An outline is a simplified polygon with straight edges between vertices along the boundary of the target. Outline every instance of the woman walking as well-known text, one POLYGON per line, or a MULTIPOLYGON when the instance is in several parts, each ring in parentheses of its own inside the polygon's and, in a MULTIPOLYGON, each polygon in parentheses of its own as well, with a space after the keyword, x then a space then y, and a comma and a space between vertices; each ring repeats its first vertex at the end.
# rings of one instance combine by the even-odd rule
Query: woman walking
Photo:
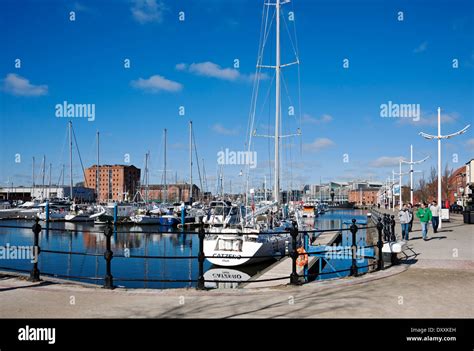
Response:
POLYGON ((412 216, 409 210, 408 209, 406 204, 404 204, 402 208, 400 210, 398 215, 401 226, 402 234, 402 240, 404 240, 408 241, 409 239, 409 225, 412 218, 412 216))
POLYGON ((428 232, 428 225, 432 218, 432 214, 430 210, 425 202, 421 203, 421 208, 417 211, 416 215, 419 219, 421 224, 423 240, 426 241, 428 237, 427 238, 428 232))

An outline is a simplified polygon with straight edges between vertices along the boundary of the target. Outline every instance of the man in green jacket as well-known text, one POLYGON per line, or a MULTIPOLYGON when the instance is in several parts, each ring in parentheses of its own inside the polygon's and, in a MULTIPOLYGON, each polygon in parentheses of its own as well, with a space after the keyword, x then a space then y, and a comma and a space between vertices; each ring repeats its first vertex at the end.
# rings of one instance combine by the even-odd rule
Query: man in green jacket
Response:
POLYGON ((417 211, 416 215, 419 219, 421 224, 423 240, 425 241, 427 240, 428 228, 428 223, 431 221, 432 217, 432 213, 430 209, 428 208, 426 203, 421 203, 421 208, 417 211))

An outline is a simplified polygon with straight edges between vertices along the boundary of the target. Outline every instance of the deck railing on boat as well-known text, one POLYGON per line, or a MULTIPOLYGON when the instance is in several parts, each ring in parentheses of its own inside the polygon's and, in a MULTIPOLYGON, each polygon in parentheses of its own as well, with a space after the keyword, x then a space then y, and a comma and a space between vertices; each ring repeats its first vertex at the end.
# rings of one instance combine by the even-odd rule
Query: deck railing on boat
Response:
MULTIPOLYGON (((104 234, 106 245, 105 253, 96 253, 54 250, 41 250, 39 236, 42 231, 78 232, 82 230, 50 228, 47 223, 44 229, 37 218, 33 226, 0 225, 0 228, 10 228, 31 229, 33 233, 33 248, 37 256, 30 271, 7 267, 0 267, 0 269, 29 273, 29 281, 36 282, 41 280, 41 275, 50 277, 99 282, 103 280, 103 287, 107 289, 115 288, 114 282, 149 282, 172 283, 196 283, 197 289, 205 289, 205 282, 222 283, 242 283, 241 281, 231 280, 206 280, 204 276, 204 262, 207 257, 204 253, 204 240, 207 233, 202 225, 195 231, 181 231, 174 234, 187 234, 198 235, 199 247, 197 256, 140 255, 129 255, 119 254, 112 251, 111 239, 114 234, 144 233, 143 232, 130 230, 126 231, 118 231, 116 226, 109 222, 103 231, 88 231, 92 233, 104 234), (189 259, 196 259, 198 263, 198 279, 149 279, 112 277, 112 260, 121 258, 170 260, 189 259), (93 277, 57 274, 52 272, 40 272, 38 265, 39 257, 44 254, 74 255, 89 256, 104 256, 105 262, 105 275, 101 277, 93 277)), ((373 225, 358 226, 356 219, 352 219, 352 224, 347 227, 336 229, 308 230, 299 230, 295 221, 289 231, 292 243, 291 252, 274 255, 258 256, 259 258, 284 257, 291 257, 291 273, 284 277, 251 280, 244 283, 249 283, 280 280, 289 280, 291 285, 299 285, 326 274, 333 274, 347 272, 352 276, 359 276, 362 269, 366 268, 379 271, 384 269, 384 265, 382 249, 384 242, 392 241, 396 235, 394 231, 395 225, 394 216, 390 217, 373 209, 371 213, 373 225), (352 262, 350 268, 325 272, 309 273, 307 263, 302 274, 298 274, 297 267, 298 257, 302 255, 310 256, 315 254, 306 251, 298 252, 298 241, 304 242, 307 248, 309 235, 335 231, 342 232, 349 231, 352 236, 350 249, 342 247, 351 253, 352 262), (356 240, 356 233, 362 229, 377 229, 377 244, 357 247, 356 240), (357 253, 360 248, 366 249, 374 248, 374 256, 365 256, 357 253), (356 263, 360 258, 373 260, 375 262, 362 266, 356 263)), ((173 234, 168 232, 155 231, 146 234, 173 234)), ((317 254, 324 254, 335 250, 318 250, 317 254)), ((264 235, 281 234, 281 232, 265 232, 264 235)), ((234 235, 238 233, 219 233, 219 235, 234 235)), ((251 258, 241 256, 239 258, 251 258)))

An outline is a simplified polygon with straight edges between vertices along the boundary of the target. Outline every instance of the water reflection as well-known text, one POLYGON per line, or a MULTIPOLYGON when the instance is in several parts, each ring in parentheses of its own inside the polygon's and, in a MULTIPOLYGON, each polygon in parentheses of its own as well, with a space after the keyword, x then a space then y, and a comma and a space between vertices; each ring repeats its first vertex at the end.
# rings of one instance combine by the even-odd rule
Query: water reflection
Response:
MULTIPOLYGON (((114 253, 112 264, 112 271, 116 284, 128 287, 171 288, 195 286, 195 283, 167 282, 130 282, 120 281, 121 278, 164 280, 198 280, 198 261, 187 257, 198 256, 199 240, 197 235, 182 233, 178 230, 167 227, 153 226, 136 226, 122 227, 112 236, 112 249, 114 253), (123 257, 127 252, 132 256, 178 256, 182 259, 163 259, 123 257)), ((40 245, 43 250, 49 250, 83 252, 98 254, 98 256, 89 256, 65 254, 54 254, 42 253, 39 262, 39 269, 44 272, 66 275, 93 277, 105 277, 105 261, 103 255, 106 243, 103 228, 95 226, 91 223, 54 222, 50 224, 50 229, 66 229, 70 232, 43 230, 40 236, 40 245)), ((251 266, 226 268, 213 266, 205 260, 204 266, 206 280, 228 280, 247 281, 275 261, 270 261, 251 266)), ((352 218, 365 219, 364 213, 357 211, 330 211, 320 217, 306 221, 310 228, 319 229, 329 229, 340 228, 344 222, 352 218)), ((33 232, 29 228, 20 229, 0 228, 0 245, 33 245, 33 232)), ((31 263, 26 260, 2 260, 0 266, 27 270, 31 270, 31 263)), ((15 225, 31 227, 34 222, 22 220, 3 220, 0 225, 15 225)), ((239 283, 207 282, 206 287, 234 287, 239 283)), ((366 239, 360 231, 360 240, 366 239)))

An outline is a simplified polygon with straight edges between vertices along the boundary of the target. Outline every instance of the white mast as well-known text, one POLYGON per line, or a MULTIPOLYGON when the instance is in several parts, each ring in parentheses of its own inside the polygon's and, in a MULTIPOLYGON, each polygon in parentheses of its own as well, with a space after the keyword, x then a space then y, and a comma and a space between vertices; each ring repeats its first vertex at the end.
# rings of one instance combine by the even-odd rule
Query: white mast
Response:
MULTIPOLYGON (((33 157, 32 170, 32 188, 34 189, 35 187, 35 157, 33 157)), ((34 190, 32 191, 34 192, 34 190)))
POLYGON ((264 201, 267 201, 267 187, 266 178, 266 174, 264 177, 264 201))
POLYGON ((166 170, 167 164, 167 129, 164 129, 164 190, 164 201, 162 202, 167 202, 167 168, 166 170))
POLYGON ((99 147, 100 135, 99 131, 97 131, 97 157, 96 176, 96 191, 97 195, 96 202, 99 203, 100 203, 100 175, 99 160, 100 162, 99 155, 99 151, 100 151, 99 147))
POLYGON ((275 69, 276 73, 275 82, 276 82, 275 97, 276 102, 275 105, 275 130, 274 169, 274 201, 278 203, 280 202, 280 162, 279 158, 280 130, 280 72, 281 68, 280 55, 280 6, 281 8, 280 0, 276 0, 276 60, 275 69))
POLYGON ((147 152, 145 156, 145 203, 147 206, 148 202, 148 166, 148 162, 149 152, 147 152))
POLYGON ((48 193, 48 197, 49 199, 51 194, 52 178, 52 163, 50 163, 49 166, 49 184, 48 193))
POLYGON ((190 204, 192 204, 192 192, 193 188, 192 169, 193 164, 192 151, 192 121, 190 121, 189 124, 189 157, 190 165, 189 163, 190 169, 190 179, 189 198, 190 204))
POLYGON ((72 201, 73 197, 73 174, 72 155, 72 149, 73 145, 72 136, 72 121, 69 121, 69 136, 70 148, 69 152, 70 164, 70 198, 72 201))
POLYGON ((43 158, 42 173, 42 201, 45 197, 45 177, 46 157, 44 154, 43 158))

